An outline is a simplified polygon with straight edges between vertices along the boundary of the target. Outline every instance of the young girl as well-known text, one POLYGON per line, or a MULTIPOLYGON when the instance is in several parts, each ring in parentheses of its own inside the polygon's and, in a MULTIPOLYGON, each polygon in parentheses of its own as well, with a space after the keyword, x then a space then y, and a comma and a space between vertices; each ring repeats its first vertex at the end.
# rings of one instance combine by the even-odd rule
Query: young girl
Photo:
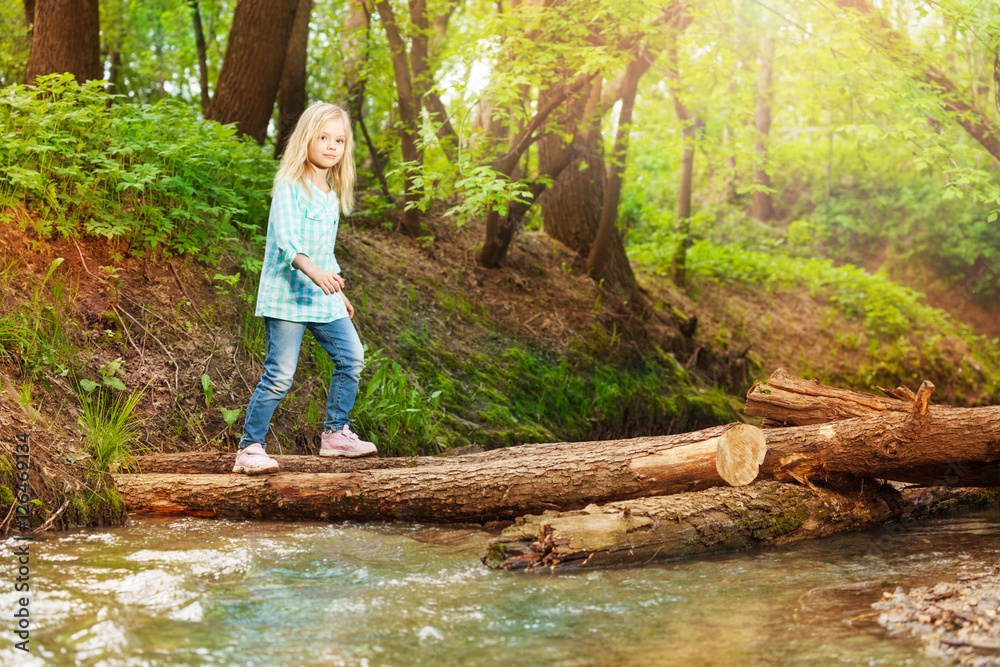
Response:
POLYGON ((264 440, 275 408, 291 387, 304 332, 308 328, 336 365, 328 394, 326 422, 319 455, 358 457, 376 453, 374 444, 362 440, 350 430, 348 414, 354 405, 361 371, 364 365, 362 344, 352 323, 354 309, 343 291, 344 283, 334 251, 340 214, 348 215, 353 209, 355 172, 352 131, 348 113, 339 106, 316 102, 303 113, 291 135, 274 181, 264 257, 255 314, 264 318, 267 346, 263 376, 251 397, 233 473, 257 474, 276 472, 280 466, 264 452, 264 440))

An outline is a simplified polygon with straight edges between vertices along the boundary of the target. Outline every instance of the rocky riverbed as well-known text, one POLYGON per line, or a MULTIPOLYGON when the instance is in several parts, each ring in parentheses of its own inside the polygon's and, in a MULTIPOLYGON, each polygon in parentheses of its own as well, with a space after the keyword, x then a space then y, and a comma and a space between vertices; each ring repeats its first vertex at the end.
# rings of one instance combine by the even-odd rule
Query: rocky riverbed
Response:
POLYGON ((971 571, 956 577, 955 581, 914 588, 907 592, 900 587, 893 593, 885 592, 883 600, 873 604, 874 609, 879 610, 878 622, 892 632, 908 632, 921 638, 929 655, 949 659, 959 664, 977 667, 1000 666, 1000 566, 995 566, 990 570, 971 571))

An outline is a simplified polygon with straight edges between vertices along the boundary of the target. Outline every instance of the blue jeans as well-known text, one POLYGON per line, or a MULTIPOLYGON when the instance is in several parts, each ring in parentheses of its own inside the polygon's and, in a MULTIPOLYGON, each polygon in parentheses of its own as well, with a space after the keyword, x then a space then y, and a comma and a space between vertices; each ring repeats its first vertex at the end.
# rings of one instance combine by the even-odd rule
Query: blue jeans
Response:
POLYGON ((304 333, 307 327, 321 346, 330 356, 335 366, 328 396, 325 430, 339 430, 350 423, 348 415, 355 403, 361 371, 364 367, 364 351, 358 335, 350 319, 346 317, 326 323, 300 323, 264 317, 267 349, 263 375, 250 400, 244 425, 244 431, 239 444, 240 450, 253 443, 263 444, 273 414, 279 402, 290 391, 304 333))

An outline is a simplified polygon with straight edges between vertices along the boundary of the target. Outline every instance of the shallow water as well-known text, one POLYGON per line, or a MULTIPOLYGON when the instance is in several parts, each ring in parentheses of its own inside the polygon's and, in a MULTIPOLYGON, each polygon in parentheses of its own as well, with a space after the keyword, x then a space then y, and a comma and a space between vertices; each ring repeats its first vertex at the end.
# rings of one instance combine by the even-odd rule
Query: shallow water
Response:
MULTIPOLYGON (((939 665, 920 653, 918 639, 889 636, 869 618, 846 622, 871 611, 870 605, 888 588, 916 585, 994 564, 1000 559, 1000 509, 959 514, 916 524, 756 551, 683 560, 631 569, 535 575, 491 571, 478 563, 490 534, 481 530, 431 526, 237 522, 175 517, 141 517, 122 528, 56 534, 31 544, 31 656, 13 649, 13 621, 0 631, 0 664, 9 665, 635 665, 939 665)), ((14 558, 9 556, 0 591, 3 618, 10 619, 14 608, 14 558)))

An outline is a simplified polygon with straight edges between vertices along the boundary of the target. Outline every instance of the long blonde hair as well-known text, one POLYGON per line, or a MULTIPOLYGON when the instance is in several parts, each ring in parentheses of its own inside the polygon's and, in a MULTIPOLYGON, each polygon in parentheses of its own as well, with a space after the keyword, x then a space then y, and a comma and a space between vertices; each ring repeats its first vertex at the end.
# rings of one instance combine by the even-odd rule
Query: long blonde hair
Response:
POLYGON ((335 190, 338 196, 341 213, 349 216, 354 207, 354 187, 356 175, 355 171, 353 131, 348 111, 337 105, 321 102, 317 102, 308 107, 302 114, 289 138, 275 178, 272 191, 285 182, 300 182, 309 194, 308 184, 310 167, 308 156, 309 144, 319 138, 323 125, 330 120, 340 118, 343 122, 346 140, 343 158, 327 172, 327 180, 331 188, 335 190))

